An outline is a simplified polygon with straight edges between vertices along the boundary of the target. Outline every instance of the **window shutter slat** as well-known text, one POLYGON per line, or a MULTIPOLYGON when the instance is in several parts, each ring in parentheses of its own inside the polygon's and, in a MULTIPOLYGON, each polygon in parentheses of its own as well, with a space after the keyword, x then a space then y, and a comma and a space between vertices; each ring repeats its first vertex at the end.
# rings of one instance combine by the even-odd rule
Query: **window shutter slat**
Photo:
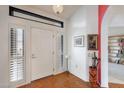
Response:
POLYGON ((22 29, 17 29, 11 28, 10 31, 10 82, 16 82, 20 81, 24 79, 24 30, 22 29))

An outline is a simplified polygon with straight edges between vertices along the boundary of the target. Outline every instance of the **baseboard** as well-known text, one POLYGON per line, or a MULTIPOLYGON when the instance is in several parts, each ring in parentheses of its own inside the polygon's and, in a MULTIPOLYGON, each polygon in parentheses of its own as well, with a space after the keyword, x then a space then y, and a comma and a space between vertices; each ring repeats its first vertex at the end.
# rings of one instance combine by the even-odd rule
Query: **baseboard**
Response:
POLYGON ((68 71, 64 70, 62 71, 57 71, 52 74, 55 75, 60 74, 68 71))
POLYGON ((99 87, 104 88, 109 88, 109 86, 104 84, 100 84, 102 85, 99 87))
POLYGON ((85 80, 77 76, 73 73, 69 71, 66 71, 78 78, 87 83, 88 81, 89 83, 89 80, 85 80))
POLYGON ((80 79, 84 81, 85 82, 89 82, 89 80, 86 80, 81 78, 73 73, 74 72, 68 71, 70 73, 80 79))

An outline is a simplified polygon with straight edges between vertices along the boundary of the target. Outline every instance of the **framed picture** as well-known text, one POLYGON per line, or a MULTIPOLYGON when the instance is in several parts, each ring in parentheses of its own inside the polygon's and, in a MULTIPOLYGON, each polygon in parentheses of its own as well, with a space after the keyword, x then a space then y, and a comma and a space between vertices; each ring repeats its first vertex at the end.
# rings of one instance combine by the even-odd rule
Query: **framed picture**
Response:
POLYGON ((98 50, 98 35, 96 34, 90 34, 92 35, 88 35, 88 50, 98 50))
POLYGON ((74 36, 74 46, 77 47, 83 47, 84 45, 84 36, 82 35, 78 36, 74 36))

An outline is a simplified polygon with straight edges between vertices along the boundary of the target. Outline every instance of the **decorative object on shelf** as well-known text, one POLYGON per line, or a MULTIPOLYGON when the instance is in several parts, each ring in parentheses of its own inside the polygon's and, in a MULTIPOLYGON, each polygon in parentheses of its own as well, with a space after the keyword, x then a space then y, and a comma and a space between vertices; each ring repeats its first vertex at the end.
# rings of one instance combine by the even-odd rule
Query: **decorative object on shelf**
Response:
POLYGON ((89 69, 89 82, 91 87, 94 88, 99 88, 100 86, 98 82, 96 81, 98 80, 97 75, 98 75, 97 72, 97 68, 95 67, 90 66, 89 69))
POLYGON ((109 62, 115 63, 118 64, 124 64, 124 35, 119 35, 115 36, 109 36, 109 45, 108 43, 109 47, 108 45, 109 53, 109 62))
POLYGON ((82 35, 78 36, 74 36, 74 47, 83 47, 84 45, 84 36, 82 35))
POLYGON ((58 14, 62 13, 64 9, 63 5, 53 5, 53 9, 56 14, 58 14))
POLYGON ((92 34, 88 35, 88 50, 98 50, 98 35, 96 34, 92 34))
POLYGON ((93 53, 92 62, 92 66, 93 68, 97 67, 98 57, 97 59, 96 52, 93 53))

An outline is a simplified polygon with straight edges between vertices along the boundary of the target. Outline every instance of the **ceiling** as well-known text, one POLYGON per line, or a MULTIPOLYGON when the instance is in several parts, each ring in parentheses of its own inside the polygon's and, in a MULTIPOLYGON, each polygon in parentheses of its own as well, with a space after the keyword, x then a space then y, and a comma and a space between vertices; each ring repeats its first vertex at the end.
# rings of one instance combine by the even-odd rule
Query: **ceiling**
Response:
POLYGON ((48 13, 59 17, 65 19, 69 18, 77 9, 81 7, 81 5, 64 5, 64 11, 60 14, 56 14, 53 12, 52 5, 31 5, 27 7, 29 7, 36 8, 37 9, 48 13))

